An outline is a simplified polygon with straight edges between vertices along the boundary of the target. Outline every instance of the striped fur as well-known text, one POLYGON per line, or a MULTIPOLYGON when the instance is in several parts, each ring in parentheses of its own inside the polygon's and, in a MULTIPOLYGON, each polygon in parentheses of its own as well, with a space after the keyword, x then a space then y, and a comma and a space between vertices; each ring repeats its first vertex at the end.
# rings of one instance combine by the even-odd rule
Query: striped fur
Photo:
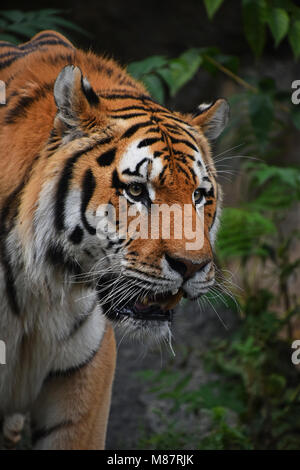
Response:
MULTIPOLYGON (((227 119, 227 104, 220 100, 193 116, 174 113, 152 100, 142 85, 135 81, 114 61, 78 50, 64 36, 52 31, 44 31, 25 44, 18 46, 0 42, 0 78, 6 85, 6 105, 0 105, 0 286, 2 303, 0 309, 0 339, 6 342, 7 365, 0 367, 0 418, 10 414, 30 412, 32 416, 34 446, 43 449, 86 449, 103 448, 115 362, 115 348, 113 332, 109 320, 121 298, 137 295, 137 291, 163 293, 183 289, 188 297, 198 297, 213 281, 212 249, 217 228, 220 209, 221 191, 217 183, 208 137, 213 139, 222 131, 227 119), (119 195, 125 196, 127 206, 145 207, 149 211, 150 203, 193 204, 193 193, 199 186, 205 195, 204 243, 201 250, 188 252, 184 240, 161 240, 110 239, 100 240, 96 233, 96 212, 99 205, 111 203, 117 208, 119 195), (146 192, 144 200, 138 203, 130 198, 126 189, 131 182, 143 183, 146 192), (104 292, 111 306, 108 312, 98 292, 104 292), (113 290, 120 278, 124 281, 116 297, 113 290), (187 280, 186 269, 193 271, 187 280)), ((163 337, 169 334, 169 321, 131 321, 129 317, 123 324, 136 335, 163 337)))

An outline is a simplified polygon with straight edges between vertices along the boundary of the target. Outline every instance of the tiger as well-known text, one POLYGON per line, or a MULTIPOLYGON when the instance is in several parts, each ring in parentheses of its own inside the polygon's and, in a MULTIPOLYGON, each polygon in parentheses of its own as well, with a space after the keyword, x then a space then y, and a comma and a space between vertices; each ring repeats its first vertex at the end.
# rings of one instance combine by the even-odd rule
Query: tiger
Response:
MULTIPOLYGON (((181 113, 170 110, 152 98, 142 83, 136 80, 113 59, 76 48, 68 39, 58 32, 47 30, 36 35, 29 41, 18 46, 0 41, 0 79, 5 88, 5 103, 0 105, 0 338, 6 346, 6 365, 0 364, 0 420, 7 422, 8 416, 30 414, 33 449, 91 450, 105 448, 106 434, 116 362, 115 327, 120 326, 129 334, 143 338, 167 339, 170 334, 174 311, 181 298, 196 299, 208 291, 215 281, 214 247, 222 205, 222 190, 218 182, 212 154, 212 145, 228 123, 230 107, 224 98, 197 107, 195 113, 181 113), (115 207, 116 226, 121 223, 120 199, 127 213, 132 209, 149 217, 155 204, 190 206, 193 223, 201 216, 203 236, 201 247, 188 250, 186 238, 166 237, 134 237, 128 227, 112 236, 109 230, 98 230, 99 220, 98 207, 115 207)), ((169 223, 173 228, 178 222, 174 214, 169 223)), ((12 428, 19 429, 20 417, 12 428)))

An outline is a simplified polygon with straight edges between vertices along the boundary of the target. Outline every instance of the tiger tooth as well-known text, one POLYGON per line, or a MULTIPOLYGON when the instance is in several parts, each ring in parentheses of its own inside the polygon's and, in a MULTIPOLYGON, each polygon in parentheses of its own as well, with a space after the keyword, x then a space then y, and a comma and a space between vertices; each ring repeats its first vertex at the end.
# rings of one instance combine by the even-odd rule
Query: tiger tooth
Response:
POLYGON ((178 289, 173 289, 171 293, 173 294, 171 295, 176 295, 177 294, 179 289, 177 288, 178 289))

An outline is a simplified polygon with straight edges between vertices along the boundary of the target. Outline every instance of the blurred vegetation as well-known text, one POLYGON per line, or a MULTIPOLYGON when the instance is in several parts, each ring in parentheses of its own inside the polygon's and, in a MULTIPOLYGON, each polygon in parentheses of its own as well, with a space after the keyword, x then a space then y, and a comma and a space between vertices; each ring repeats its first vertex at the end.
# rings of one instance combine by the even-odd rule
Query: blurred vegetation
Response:
MULTIPOLYGON (((232 263, 238 263, 243 290, 236 297, 240 312, 239 325, 227 340, 212 342, 209 353, 203 356, 209 370, 218 374, 218 380, 213 380, 199 387, 192 373, 174 371, 172 365, 159 372, 143 371, 139 376, 149 382, 150 391, 154 398, 166 401, 171 408, 167 419, 159 409, 154 410, 164 424, 162 432, 142 437, 140 444, 141 448, 162 449, 189 448, 202 449, 299 449, 300 413, 300 388, 299 373, 291 361, 291 348, 294 321, 300 314, 300 299, 290 292, 290 279, 299 276, 300 259, 294 251, 296 238, 300 239, 300 231, 287 223, 290 212, 300 202, 300 166, 287 166, 281 156, 285 154, 286 137, 300 127, 300 109, 291 103, 291 90, 281 91, 271 77, 240 77, 238 57, 225 55, 218 47, 188 50, 175 59, 156 56, 131 64, 128 71, 142 81, 157 100, 164 102, 168 96, 174 96, 182 86, 192 78, 200 66, 214 77, 219 73, 224 74, 238 86, 238 91, 229 97, 232 118, 229 127, 223 134, 223 142, 230 142, 231 148, 215 158, 219 175, 231 173, 230 166, 235 159, 227 153, 243 144, 243 152, 253 157, 243 159, 239 166, 239 176, 243 182, 243 193, 237 207, 224 208, 217 244, 217 254, 220 271, 232 263), (211 421, 211 432, 201 439, 200 423, 203 410, 209 413, 211 421), (189 431, 178 418, 178 409, 184 410, 186 421, 199 420, 199 430, 189 431), (281 166, 271 163, 280 160, 281 166)), ((241 10, 245 36, 254 56, 252 69, 261 61, 267 34, 272 34, 275 48, 284 40, 288 41, 296 62, 300 55, 300 8, 292 1, 241 0, 241 10)), ((205 298, 217 310, 223 308, 223 303, 233 305, 228 292, 228 282, 220 280, 221 295, 215 290, 205 298)), ((208 16, 212 22, 223 0, 204 0, 208 16)))
POLYGON ((26 12, 19 10, 8 10, 0 11, 0 40, 11 42, 16 44, 30 38, 42 30, 52 29, 64 33, 67 31, 75 31, 86 36, 90 35, 83 29, 62 16, 67 14, 67 11, 60 9, 49 9, 51 8, 26 12))
MULTIPOLYGON (((128 72, 143 82, 154 98, 163 103, 168 97, 173 96, 202 68, 215 77, 220 73, 233 82, 237 91, 229 97, 232 110, 232 120, 221 139, 222 146, 230 143, 230 148, 216 156, 216 166, 219 174, 229 175, 234 157, 228 153, 243 144, 243 152, 254 157, 242 159, 237 168, 243 184, 243 193, 236 207, 224 208, 217 246, 217 255, 220 277, 218 286, 221 294, 215 290, 206 296, 206 300, 217 310, 225 303, 234 309, 224 269, 234 263, 238 265, 243 288, 236 296, 239 312, 238 327, 226 339, 211 345, 204 358, 208 369, 219 377, 199 387, 192 373, 187 374, 184 369, 174 372, 172 364, 161 371, 143 371, 139 376, 149 382, 149 391, 153 396, 168 403, 170 411, 167 417, 160 413, 162 432, 142 437, 139 444, 141 448, 162 449, 295 449, 299 447, 300 418, 300 389, 299 372, 291 362, 291 344, 300 310, 299 297, 290 290, 290 280, 299 274, 300 259, 294 251, 295 240, 300 239, 300 231, 288 222, 290 212, 300 203, 300 166, 286 166, 284 159, 286 137, 300 127, 300 109, 291 103, 291 90, 281 91, 271 77, 241 77, 238 57, 226 55, 217 47, 189 49, 176 58, 153 56, 129 65, 128 72), (200 432, 188 432, 176 416, 178 409, 183 409, 186 417, 192 416, 195 420, 204 411, 210 416, 211 430, 203 439, 200 432)), ((296 62, 300 56, 300 8, 293 0, 241 0, 240 5, 245 37, 253 54, 252 70, 262 61, 266 39, 271 35, 275 49, 282 41, 287 41, 296 62)), ((14 10, 0 12, 0 39, 16 42, 33 35, 41 29, 50 28, 84 32, 81 28, 62 18, 63 10, 49 9, 25 13, 14 10)), ((222 10, 223 0, 204 0, 209 22, 222 10)))

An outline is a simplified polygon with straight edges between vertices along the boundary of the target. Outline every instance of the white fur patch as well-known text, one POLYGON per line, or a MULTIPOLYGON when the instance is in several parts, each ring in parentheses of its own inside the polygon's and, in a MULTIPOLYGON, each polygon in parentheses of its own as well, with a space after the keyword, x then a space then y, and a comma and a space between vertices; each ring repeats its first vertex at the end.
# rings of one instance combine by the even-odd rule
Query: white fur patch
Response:
POLYGON ((133 178, 137 181, 142 182, 146 182, 147 178, 148 167, 149 161, 153 161, 153 155, 149 147, 138 148, 138 144, 143 139, 138 139, 129 145, 123 155, 119 164, 119 170, 123 180, 126 182, 132 182, 133 178), (129 175, 123 172, 127 170, 133 173, 137 171, 141 175, 129 175), (144 160, 144 162, 139 166, 137 165, 144 160))

